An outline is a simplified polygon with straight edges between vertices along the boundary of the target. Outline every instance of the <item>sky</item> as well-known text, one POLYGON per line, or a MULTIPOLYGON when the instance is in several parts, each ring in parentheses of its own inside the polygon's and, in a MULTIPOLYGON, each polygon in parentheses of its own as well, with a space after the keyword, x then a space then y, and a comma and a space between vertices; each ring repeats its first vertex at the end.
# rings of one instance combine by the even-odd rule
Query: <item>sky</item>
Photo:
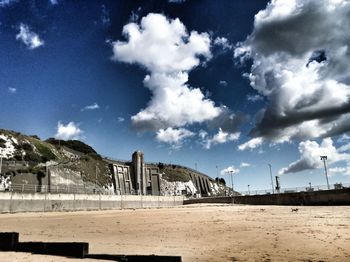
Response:
POLYGON ((320 155, 326 155, 330 183, 350 183, 350 2, 339 0, 253 0, 249 1, 173 0, 130 1, 0 0, 0 127, 21 132, 30 135, 34 134, 42 138, 79 139, 92 146, 101 155, 116 159, 130 159, 134 150, 143 150, 147 162, 175 163, 196 169, 214 178, 220 175, 231 185, 229 170, 234 173, 234 188, 240 191, 266 189, 271 188, 269 163, 273 176, 280 176, 281 186, 287 188, 327 184, 320 155))

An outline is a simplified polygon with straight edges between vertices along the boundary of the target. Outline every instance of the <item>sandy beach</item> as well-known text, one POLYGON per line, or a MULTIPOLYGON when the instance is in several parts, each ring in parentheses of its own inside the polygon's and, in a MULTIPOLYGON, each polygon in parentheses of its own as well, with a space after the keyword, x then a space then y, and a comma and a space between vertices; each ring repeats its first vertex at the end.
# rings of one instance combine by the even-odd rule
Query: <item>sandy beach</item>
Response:
MULTIPOLYGON (((197 261, 350 261, 350 206, 304 206, 300 207, 282 206, 209 205, 191 205, 174 208, 80 212, 0 214, 0 232, 16 231, 20 233, 20 241, 76 241, 89 242, 91 254, 141 254, 172 255, 181 256, 184 262, 197 261), (298 212, 292 212, 291 208, 298 208, 298 212)), ((34 255, 28 253, 0 252, 0 261, 79 261, 75 259, 54 256, 34 255)), ((87 259, 83 261, 97 261, 92 259, 87 259)))

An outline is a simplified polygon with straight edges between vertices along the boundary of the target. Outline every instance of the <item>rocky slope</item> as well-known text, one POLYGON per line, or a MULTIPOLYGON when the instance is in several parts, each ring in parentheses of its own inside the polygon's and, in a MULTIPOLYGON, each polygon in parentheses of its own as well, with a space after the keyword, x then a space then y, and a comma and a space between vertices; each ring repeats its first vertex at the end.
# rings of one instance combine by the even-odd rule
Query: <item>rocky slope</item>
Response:
POLYGON ((21 134, 17 132, 0 129, 0 155, 2 158, 2 167, 0 179, 0 189, 6 189, 10 184, 15 185, 23 184, 30 185, 48 185, 48 179, 50 179, 51 191, 58 190, 64 191, 65 188, 76 189, 83 188, 87 190, 96 189, 100 191, 108 191, 111 186, 111 175, 107 163, 89 146, 79 141, 74 140, 68 141, 60 141, 52 138, 45 141, 40 140, 37 136, 29 136, 21 134))

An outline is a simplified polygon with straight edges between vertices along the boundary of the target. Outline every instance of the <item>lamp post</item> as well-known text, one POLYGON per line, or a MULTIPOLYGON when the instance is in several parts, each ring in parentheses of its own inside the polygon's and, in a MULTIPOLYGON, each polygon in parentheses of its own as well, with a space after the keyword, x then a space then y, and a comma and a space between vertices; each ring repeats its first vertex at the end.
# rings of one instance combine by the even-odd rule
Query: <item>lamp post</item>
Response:
POLYGON ((248 183, 248 193, 250 196, 250 185, 248 183))
POLYGON ((0 175, 2 171, 2 157, 3 159, 2 155, 3 153, 3 149, 1 149, 0 158, 0 175))
POLYGON ((325 156, 320 156, 321 162, 322 160, 324 164, 325 174, 326 177, 328 190, 330 189, 329 183, 328 179, 327 168, 326 164, 327 156, 323 155, 325 156))
POLYGON ((268 164, 270 172, 271 184, 272 188, 272 192, 274 195, 274 187, 272 175, 271 164, 268 164))
POLYGON ((229 172, 231 175, 231 181, 232 195, 234 191, 233 177, 233 174, 234 172, 235 171, 231 170, 229 172))

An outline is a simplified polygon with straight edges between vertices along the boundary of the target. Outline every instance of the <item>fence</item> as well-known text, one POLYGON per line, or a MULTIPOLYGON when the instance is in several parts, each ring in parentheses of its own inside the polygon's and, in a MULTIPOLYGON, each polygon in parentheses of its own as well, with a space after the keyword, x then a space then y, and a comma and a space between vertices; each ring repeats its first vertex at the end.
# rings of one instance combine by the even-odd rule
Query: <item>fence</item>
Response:
POLYGON ((298 187, 282 188, 277 191, 276 188, 273 192, 272 189, 258 190, 254 190, 244 191, 238 192, 242 195, 266 195, 276 193, 281 194, 286 193, 307 192, 321 191, 338 189, 349 188, 350 188, 350 183, 344 183, 346 184, 339 183, 338 184, 334 184, 329 186, 325 185, 310 186, 304 187, 298 187))
MULTIPOLYGON (((104 190, 99 187, 96 188, 92 186, 65 185, 50 185, 52 186, 45 185, 23 184, 0 184, 0 192, 8 192, 31 193, 36 193, 69 194, 87 194, 110 195, 141 195, 135 189, 130 193, 124 194, 120 189, 116 189, 116 193, 114 190, 104 190)), ((152 191, 148 191, 146 195, 152 195, 152 191)))

